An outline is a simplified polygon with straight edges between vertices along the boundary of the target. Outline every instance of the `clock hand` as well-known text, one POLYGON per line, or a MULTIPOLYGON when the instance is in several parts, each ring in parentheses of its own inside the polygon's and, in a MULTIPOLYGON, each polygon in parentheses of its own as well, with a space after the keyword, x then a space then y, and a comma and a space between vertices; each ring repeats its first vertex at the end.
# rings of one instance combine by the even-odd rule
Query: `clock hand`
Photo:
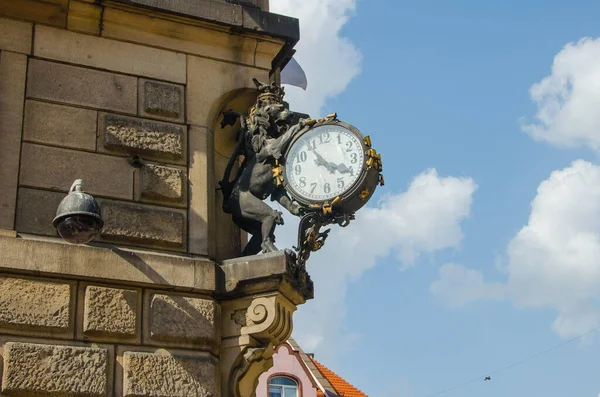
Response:
POLYGON ((316 149, 309 148, 309 150, 313 151, 313 152, 317 158, 314 162, 318 165, 326 166, 325 167, 330 173, 332 173, 337 169, 337 165, 329 162, 324 159, 322 155, 317 152, 316 149))

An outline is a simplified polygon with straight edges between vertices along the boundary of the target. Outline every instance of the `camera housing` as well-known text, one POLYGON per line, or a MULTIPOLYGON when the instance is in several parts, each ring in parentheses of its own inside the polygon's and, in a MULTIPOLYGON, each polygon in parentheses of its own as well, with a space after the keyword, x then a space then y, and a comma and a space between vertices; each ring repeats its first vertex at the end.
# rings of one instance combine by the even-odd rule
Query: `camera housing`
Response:
POLYGON ((101 210, 99 205, 94 197, 84 192, 83 187, 83 181, 79 179, 73 183, 67 196, 62 200, 57 209, 56 216, 53 221, 53 225, 57 230, 58 235, 64 240, 73 244, 85 244, 93 240, 98 234, 104 225, 104 222, 101 215, 101 210))

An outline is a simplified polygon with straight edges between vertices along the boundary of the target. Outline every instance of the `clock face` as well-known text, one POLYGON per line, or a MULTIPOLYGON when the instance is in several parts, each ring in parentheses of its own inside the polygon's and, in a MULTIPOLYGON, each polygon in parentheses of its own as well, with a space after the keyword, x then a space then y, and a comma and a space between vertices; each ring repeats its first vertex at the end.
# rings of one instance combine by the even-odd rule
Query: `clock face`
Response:
POLYGON ((323 125, 314 128, 303 134, 292 144, 286 159, 285 171, 288 187, 299 196, 310 201, 321 201, 330 200, 348 191, 358 179, 363 168, 365 155, 361 139, 350 130, 338 125, 323 125))

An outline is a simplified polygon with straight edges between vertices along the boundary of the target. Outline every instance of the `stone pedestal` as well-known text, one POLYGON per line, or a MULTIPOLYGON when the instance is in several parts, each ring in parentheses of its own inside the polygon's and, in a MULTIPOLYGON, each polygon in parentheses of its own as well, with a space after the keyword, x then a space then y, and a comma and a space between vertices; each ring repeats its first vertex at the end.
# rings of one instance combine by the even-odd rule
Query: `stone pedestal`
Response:
POLYGON ((236 139, 234 129, 221 130, 219 115, 225 108, 246 112, 256 98, 252 78, 268 81, 284 63, 298 39, 298 20, 269 13, 267 0, 229 1, 211 0, 0 0, 0 349, 1 395, 6 396, 192 396, 252 397, 259 373, 269 366, 273 347, 290 336, 294 309, 313 296, 308 275, 298 275, 285 253, 235 260, 244 244, 243 235, 220 208, 217 183, 236 139), (87 246, 71 246, 57 238, 52 222, 57 206, 75 179, 83 178, 87 192, 98 198, 106 225, 96 240, 87 246))

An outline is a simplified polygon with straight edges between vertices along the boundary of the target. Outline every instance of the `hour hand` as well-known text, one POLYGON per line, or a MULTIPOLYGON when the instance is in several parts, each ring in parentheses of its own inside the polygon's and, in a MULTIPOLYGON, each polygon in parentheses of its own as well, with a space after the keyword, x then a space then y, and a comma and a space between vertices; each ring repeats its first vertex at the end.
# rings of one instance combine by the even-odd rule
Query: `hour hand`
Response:
POLYGON ((343 163, 339 163, 341 164, 335 166, 338 171, 342 174, 348 173, 353 174, 353 169, 348 167, 343 163))

